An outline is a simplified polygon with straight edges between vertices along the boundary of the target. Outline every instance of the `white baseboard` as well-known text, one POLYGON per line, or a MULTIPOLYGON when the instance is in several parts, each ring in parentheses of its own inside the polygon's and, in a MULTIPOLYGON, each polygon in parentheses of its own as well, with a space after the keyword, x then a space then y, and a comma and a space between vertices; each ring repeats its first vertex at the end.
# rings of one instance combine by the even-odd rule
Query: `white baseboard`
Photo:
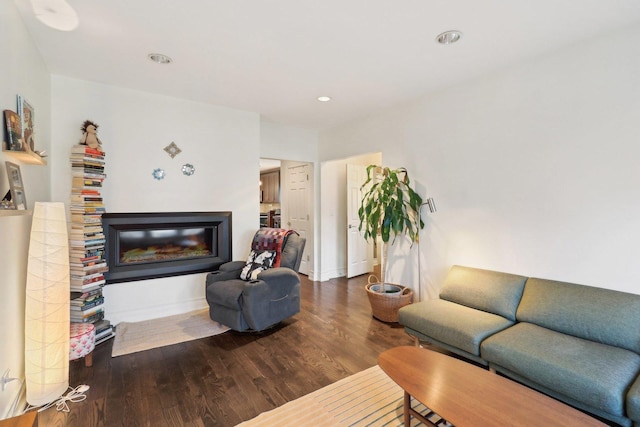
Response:
POLYGON ((185 313, 192 311, 209 308, 205 298, 200 298, 152 306, 144 306, 120 311, 114 310, 109 311, 106 316, 114 326, 121 322, 136 322, 174 315, 185 313))
POLYGON ((313 281, 317 281, 319 279, 316 277, 316 273, 314 269, 310 270, 308 275, 307 276, 309 280, 313 281))
POLYGON ((319 281, 326 281, 335 278, 341 277, 345 277, 346 275, 346 269, 342 268, 338 268, 340 269, 336 269, 325 271, 320 272, 320 276, 319 281))

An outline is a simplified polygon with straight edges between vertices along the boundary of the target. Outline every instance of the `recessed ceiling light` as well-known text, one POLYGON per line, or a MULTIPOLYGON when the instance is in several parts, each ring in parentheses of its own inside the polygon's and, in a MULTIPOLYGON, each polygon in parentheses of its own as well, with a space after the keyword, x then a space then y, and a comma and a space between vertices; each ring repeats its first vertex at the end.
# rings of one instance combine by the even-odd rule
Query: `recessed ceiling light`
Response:
POLYGON ((436 41, 441 44, 445 44, 446 45, 455 43, 461 39, 462 35, 461 31, 454 30, 449 30, 451 31, 447 31, 440 34, 436 37, 436 41))
POLYGON ((327 102, 331 101, 332 98, 328 96, 319 96, 317 99, 318 101, 323 102, 327 102))
POLYGON ((147 56, 150 60, 159 64, 168 64, 173 62, 173 60, 169 57, 163 54, 157 53, 152 53, 147 56))

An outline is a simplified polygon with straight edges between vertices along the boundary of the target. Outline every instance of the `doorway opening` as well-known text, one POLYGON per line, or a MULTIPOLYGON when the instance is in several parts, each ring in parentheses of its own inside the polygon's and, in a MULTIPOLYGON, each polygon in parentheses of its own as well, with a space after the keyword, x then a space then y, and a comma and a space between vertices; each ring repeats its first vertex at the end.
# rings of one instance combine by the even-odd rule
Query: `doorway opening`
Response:
POLYGON ((260 221, 261 226, 290 229, 294 230, 301 236, 307 239, 299 272, 312 278, 314 277, 314 207, 314 172, 313 163, 278 159, 260 158, 260 182, 261 186, 260 221))
POLYGON ((350 277, 375 271, 380 261, 379 244, 374 253, 374 244, 364 241, 358 229, 359 223, 357 212, 361 200, 360 187, 365 179, 361 175, 368 165, 375 164, 380 165, 382 161, 382 152, 377 152, 324 162, 321 165, 321 182, 320 186, 321 210, 320 214, 321 222, 320 256, 321 262, 320 280, 323 281, 338 277, 350 277), (355 267, 354 271, 350 272, 350 267, 355 267), (370 259, 365 261, 364 256, 370 259), (353 172, 348 172, 349 167, 353 172))

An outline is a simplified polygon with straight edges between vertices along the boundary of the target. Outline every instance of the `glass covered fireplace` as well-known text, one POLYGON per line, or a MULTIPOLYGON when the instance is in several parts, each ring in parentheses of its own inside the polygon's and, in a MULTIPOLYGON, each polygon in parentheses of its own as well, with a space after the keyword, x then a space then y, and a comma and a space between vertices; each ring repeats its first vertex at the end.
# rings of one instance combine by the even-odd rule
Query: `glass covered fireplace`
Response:
POLYGON ((105 275, 107 283, 113 283, 203 272, 216 270, 221 264, 231 260, 231 212, 180 212, 178 213, 115 213, 103 215, 103 227, 106 239, 105 252, 109 270, 105 275))

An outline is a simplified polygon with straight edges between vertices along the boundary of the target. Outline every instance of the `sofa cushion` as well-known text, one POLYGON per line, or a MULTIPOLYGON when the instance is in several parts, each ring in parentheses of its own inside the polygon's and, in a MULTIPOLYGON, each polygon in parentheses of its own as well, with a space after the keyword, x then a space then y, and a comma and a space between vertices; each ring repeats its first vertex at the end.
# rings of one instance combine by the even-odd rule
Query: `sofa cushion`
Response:
POLYGON ((398 313, 399 323, 444 343, 478 356, 480 355, 480 343, 487 337, 512 325, 513 322, 495 314, 488 313, 444 300, 430 300, 412 304, 401 308, 398 313))
POLYGON ((627 407, 627 414, 629 418, 640 424, 640 377, 638 377, 628 392, 626 401, 627 407))
POLYGON ((453 266, 448 274, 440 294, 441 299, 446 300, 491 313, 497 314, 510 320, 515 320, 516 311, 524 288, 526 277, 511 274, 460 266, 453 266))
POLYGON ((481 356, 490 363, 506 369, 521 377, 566 396, 611 414, 620 416, 624 415, 625 394, 640 370, 640 355, 627 350, 574 337, 528 323, 520 323, 492 336, 481 344, 481 356))
POLYGON ((543 279, 529 278, 526 283, 522 299, 517 311, 517 321, 533 323, 554 330, 578 337, 601 343, 624 348, 640 354, 640 295, 630 294, 612 290, 543 279))

